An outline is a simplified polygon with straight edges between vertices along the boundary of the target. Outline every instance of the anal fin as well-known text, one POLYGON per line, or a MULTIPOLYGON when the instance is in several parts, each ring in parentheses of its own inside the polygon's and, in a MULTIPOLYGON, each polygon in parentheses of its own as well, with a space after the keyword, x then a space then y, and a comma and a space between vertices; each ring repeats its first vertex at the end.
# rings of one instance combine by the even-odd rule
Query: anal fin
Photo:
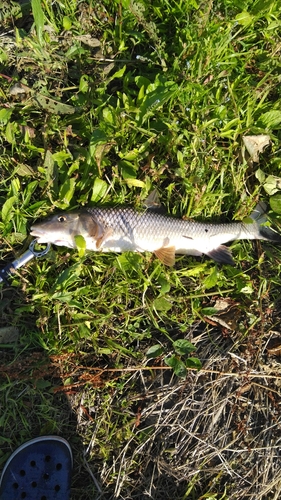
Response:
POLYGON ((232 257, 232 255, 231 250, 227 247, 223 245, 220 245, 220 246, 215 249, 214 249, 207 253, 205 254, 207 255, 211 258, 217 262, 225 264, 234 265, 235 265, 235 263, 232 257))
POLYGON ((161 248, 154 251, 155 254, 161 262, 162 262, 166 265, 171 267, 172 266, 175 264, 175 247, 173 246, 171 247, 161 247, 161 248))

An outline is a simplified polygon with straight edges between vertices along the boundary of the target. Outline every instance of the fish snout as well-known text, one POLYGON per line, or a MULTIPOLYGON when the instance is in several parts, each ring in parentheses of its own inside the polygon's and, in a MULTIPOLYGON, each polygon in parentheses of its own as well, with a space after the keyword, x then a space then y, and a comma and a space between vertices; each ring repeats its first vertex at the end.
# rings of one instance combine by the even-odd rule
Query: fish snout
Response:
POLYGON ((41 227, 34 225, 36 226, 32 226, 30 231, 30 235, 35 237, 36 238, 38 243, 51 243, 51 242, 47 236, 46 232, 43 230, 39 228, 41 227))

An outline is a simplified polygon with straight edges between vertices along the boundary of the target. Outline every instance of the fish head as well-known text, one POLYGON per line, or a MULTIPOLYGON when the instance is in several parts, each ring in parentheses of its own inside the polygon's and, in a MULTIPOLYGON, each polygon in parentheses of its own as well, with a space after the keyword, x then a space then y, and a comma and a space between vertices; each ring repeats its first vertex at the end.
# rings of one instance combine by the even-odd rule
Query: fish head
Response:
POLYGON ((75 236, 82 235, 85 239, 93 238, 94 240, 98 232, 98 225, 88 212, 80 212, 65 212, 54 215, 41 222, 34 224, 31 228, 31 235, 37 238, 38 243, 50 243, 71 248, 76 248, 75 236))

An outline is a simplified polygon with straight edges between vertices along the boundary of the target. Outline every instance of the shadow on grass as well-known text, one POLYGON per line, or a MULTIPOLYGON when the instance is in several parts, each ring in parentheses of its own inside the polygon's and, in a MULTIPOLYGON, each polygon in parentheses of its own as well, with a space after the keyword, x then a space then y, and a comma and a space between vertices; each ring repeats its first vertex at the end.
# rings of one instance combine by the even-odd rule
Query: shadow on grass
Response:
POLYGON ((36 326, 36 316, 22 311, 20 317, 15 318, 15 310, 19 311, 19 304, 26 305, 26 295, 18 289, 3 287, 0 307, 1 313, 0 328, 9 335, 0 345, 1 354, 0 371, 0 445, 0 472, 11 454, 19 445, 34 437, 53 434, 61 436, 68 440, 73 451, 74 465, 71 493, 71 500, 134 498, 181 498, 187 488, 180 484, 174 475, 165 470, 160 443, 151 433, 157 433, 159 429, 158 417, 145 416, 146 408, 152 401, 147 384, 153 385, 153 400, 160 397, 162 386, 168 387, 171 381, 171 374, 167 372, 159 377, 149 371, 145 374, 132 368, 132 372, 108 367, 105 359, 99 360, 98 367, 92 351, 72 354, 50 355, 40 346, 39 337, 41 333, 36 326), (134 453, 136 449, 140 449, 138 456, 134 453))
POLYGON ((0 331, 2 335, 0 347, 1 354, 0 371, 0 471, 2 470, 6 461, 14 450, 24 442, 37 436, 55 434, 63 437, 69 441, 73 452, 74 466, 72 482, 71 499, 76 500, 84 498, 92 500, 95 496, 95 488, 88 472, 83 465, 84 448, 81 438, 77 432, 77 420, 68 398, 68 391, 64 390, 64 382, 62 361, 58 356, 51 358, 36 342, 36 330, 40 334, 36 326, 36 318, 28 313, 23 321, 23 329, 26 333, 21 332, 20 321, 16 321, 17 327, 10 326, 15 324, 14 318, 15 304, 26 304, 26 298, 22 292, 11 287, 3 287, 1 296, 0 311, 0 331), (29 339, 28 332, 32 332, 29 339))
MULTIPOLYGON (((28 439, 45 434, 56 434, 68 439, 73 451, 74 463, 71 500, 161 499, 174 500, 201 498, 248 498, 252 500, 277 499, 279 494, 281 482, 280 453, 280 364, 273 351, 271 330, 267 330, 262 336, 259 328, 252 328, 246 337, 241 336, 238 326, 235 331, 201 321, 187 333, 187 338, 195 344, 204 368, 198 372, 189 372, 185 380, 180 380, 162 366, 140 366, 128 360, 128 367, 115 368, 116 360, 95 357, 92 350, 50 356, 36 344, 36 319, 30 313, 27 319, 33 336, 32 344, 26 332, 15 344, 2 344, 0 370, 1 387, 0 406, 1 410, 0 461, 1 469, 13 450, 28 439)), ((2 325, 13 325, 14 294, 18 305, 26 300, 21 292, 8 289, 3 291, 1 306, 2 325)))

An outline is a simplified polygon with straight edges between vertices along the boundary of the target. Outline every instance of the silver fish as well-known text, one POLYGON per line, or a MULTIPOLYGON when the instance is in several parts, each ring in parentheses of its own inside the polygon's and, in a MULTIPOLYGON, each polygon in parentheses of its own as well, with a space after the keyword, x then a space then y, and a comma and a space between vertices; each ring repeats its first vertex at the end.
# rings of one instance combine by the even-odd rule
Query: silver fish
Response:
POLYGON ((106 252, 123 252, 127 251, 142 252, 146 251, 153 252, 165 265, 172 266, 175 261, 175 254, 186 254, 196 256, 207 255, 217 262, 233 265, 234 263, 230 249, 223 244, 233 240, 246 239, 261 239, 281 243, 281 235, 266 225, 265 204, 260 202, 250 216, 250 222, 237 222, 216 224, 183 220, 162 214, 154 207, 142 212, 138 212, 130 208, 89 208, 79 211, 61 213, 31 227, 31 235, 36 237, 39 243, 50 243, 71 248, 76 248, 75 236, 80 235, 85 239, 87 250, 106 252))

